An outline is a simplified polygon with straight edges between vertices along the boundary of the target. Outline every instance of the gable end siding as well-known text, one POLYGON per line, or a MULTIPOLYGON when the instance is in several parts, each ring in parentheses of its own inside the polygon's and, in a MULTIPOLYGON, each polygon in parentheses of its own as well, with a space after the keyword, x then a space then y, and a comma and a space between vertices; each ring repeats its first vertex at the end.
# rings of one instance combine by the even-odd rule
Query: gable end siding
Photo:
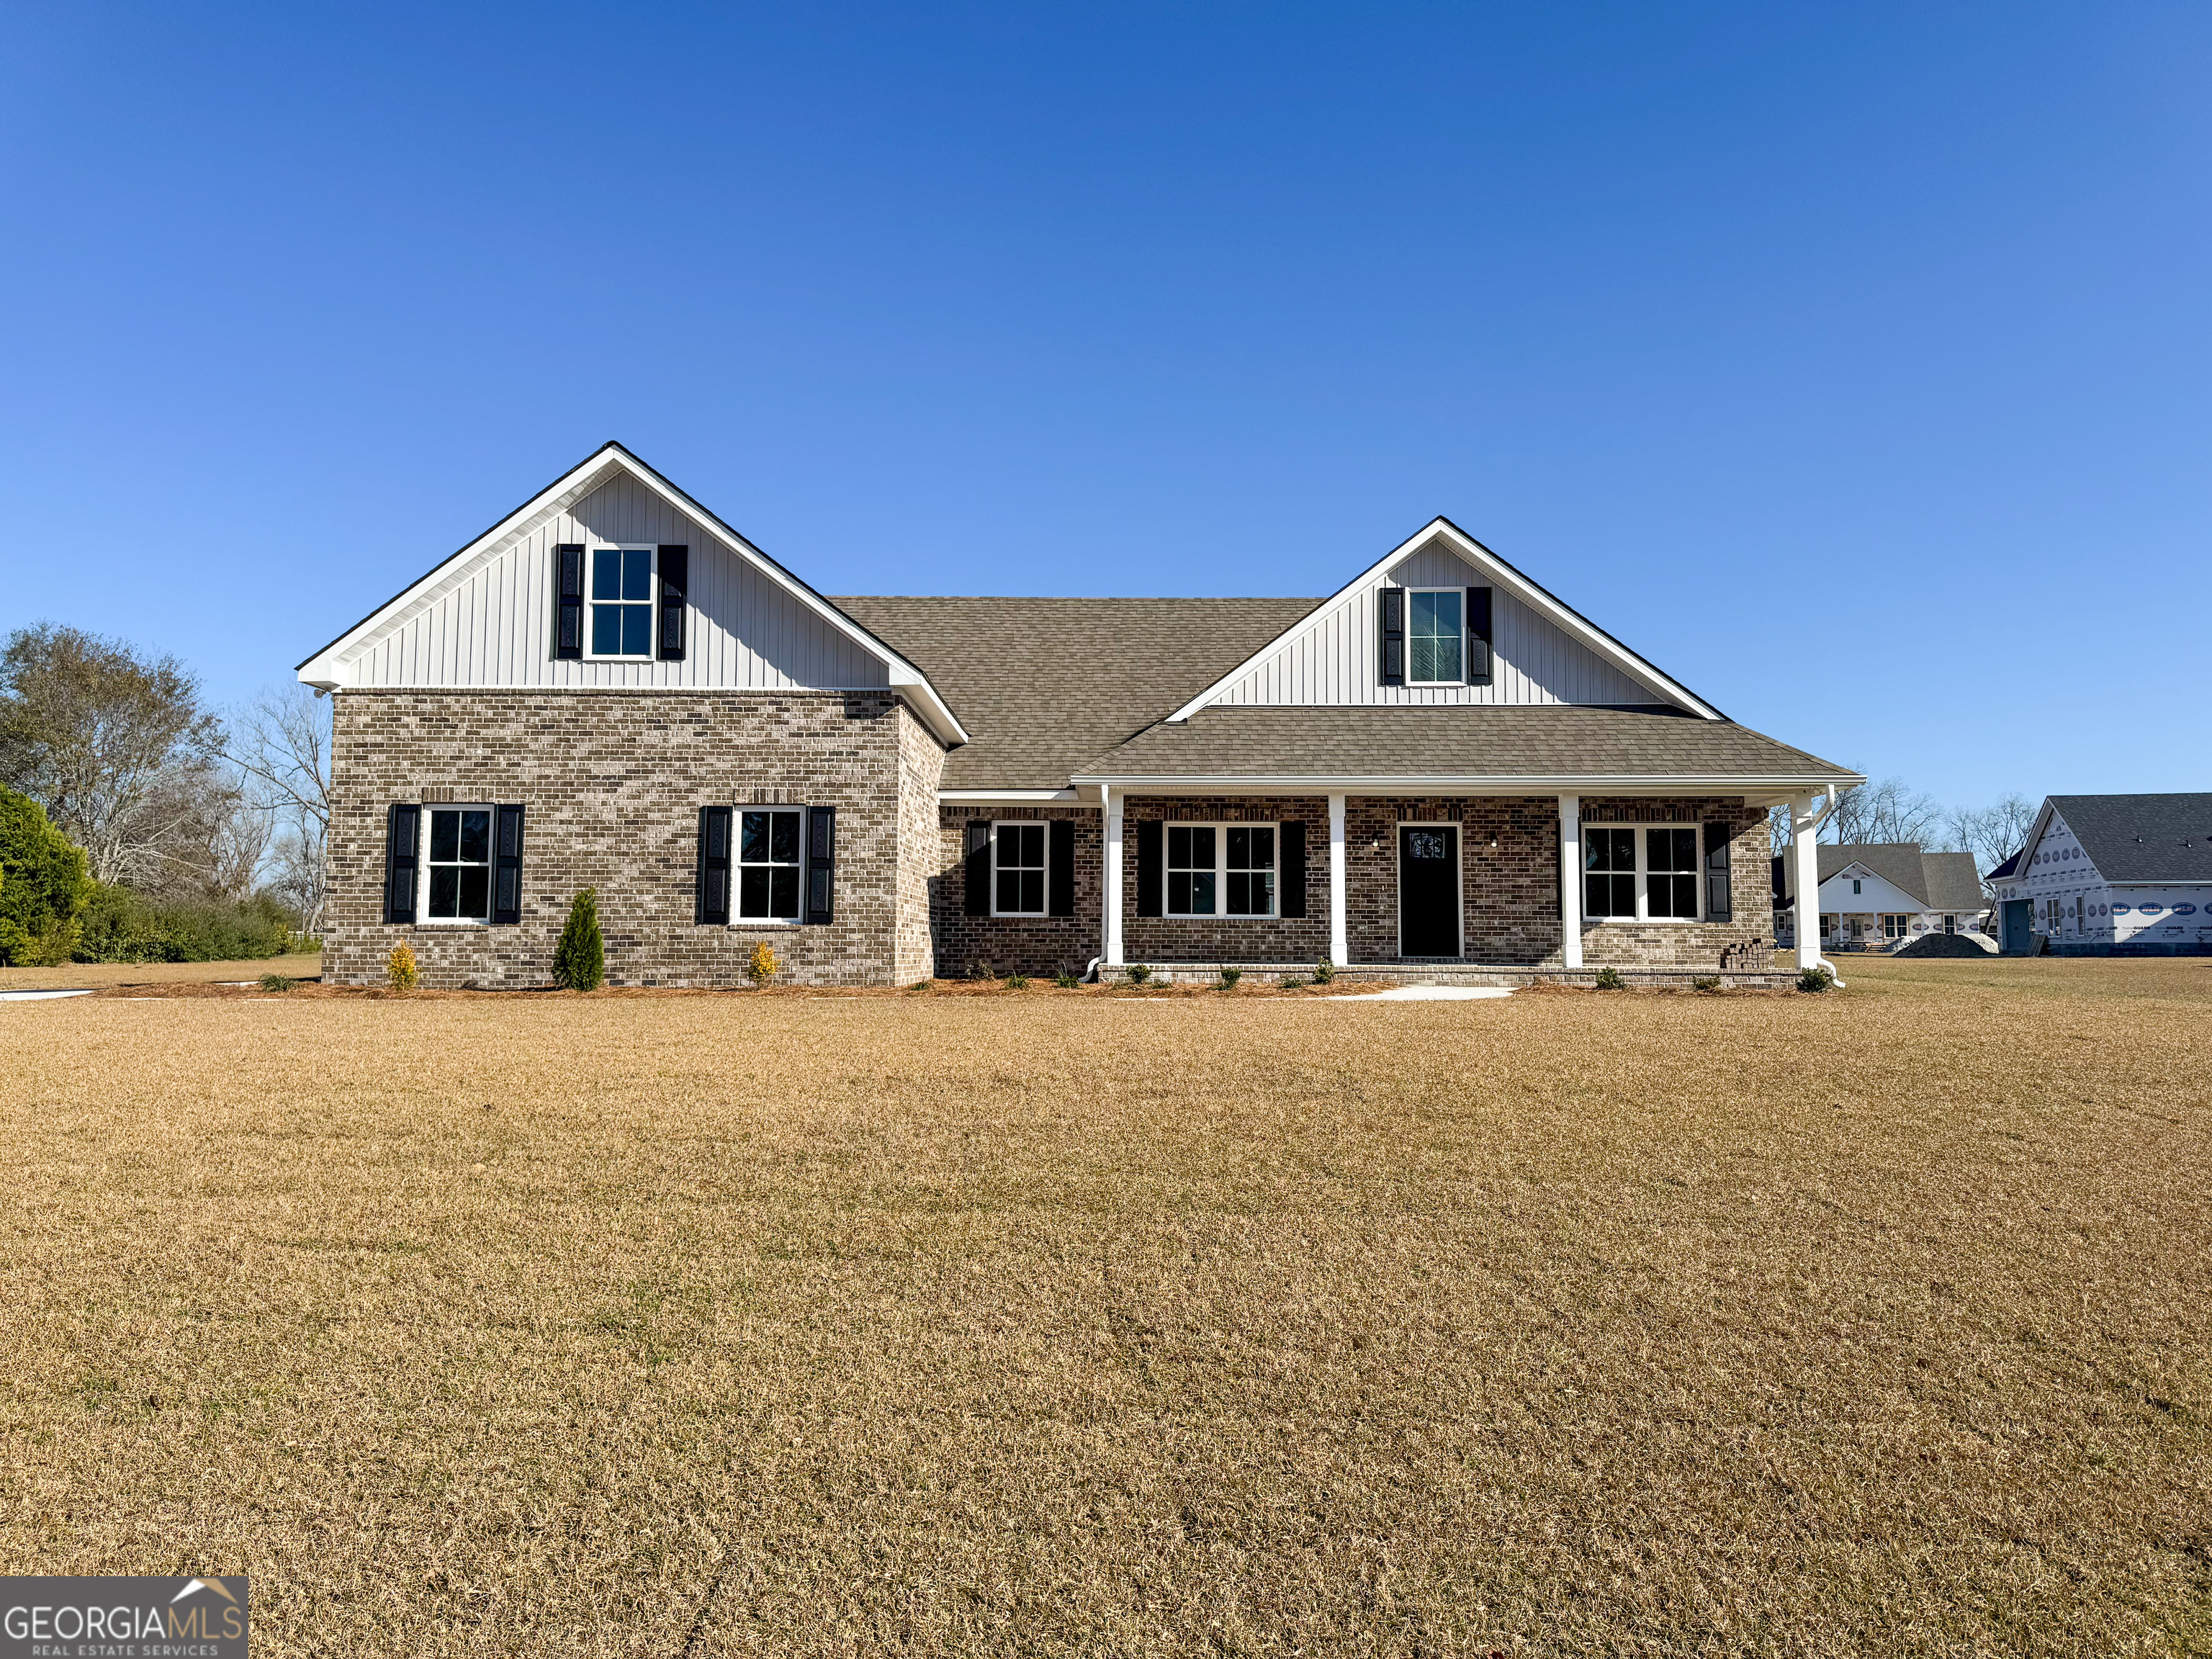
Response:
POLYGON ((349 684, 368 689, 428 689, 482 685, 569 689, 671 688, 747 690, 875 689, 889 684, 885 664, 782 590, 696 520, 632 476, 620 473, 508 545, 459 573, 350 657, 349 684), (553 655, 557 608, 552 548, 563 543, 689 545, 687 648, 681 660, 558 660, 553 655))

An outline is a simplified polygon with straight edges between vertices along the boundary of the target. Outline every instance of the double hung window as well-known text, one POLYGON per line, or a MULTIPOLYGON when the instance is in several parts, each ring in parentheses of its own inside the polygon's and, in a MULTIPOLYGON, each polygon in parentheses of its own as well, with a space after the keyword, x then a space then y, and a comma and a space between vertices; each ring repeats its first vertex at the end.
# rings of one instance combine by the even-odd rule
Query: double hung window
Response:
POLYGON ((1881 917, 1884 939, 1893 940, 1906 938, 1910 930, 1911 917, 1907 915, 1884 913, 1881 917))
POLYGON ((1455 588, 1432 590, 1414 589, 1408 592, 1407 641, 1408 684, 1457 684, 1464 679, 1463 590, 1455 588))
POLYGON ((1195 916, 1226 915, 1263 917, 1276 915, 1277 827, 1273 824, 1169 824, 1165 826, 1166 913, 1170 915, 1195 916))
POLYGON ((803 810, 796 808, 748 808, 739 811, 738 885, 738 920, 795 921, 799 916, 803 810))
POLYGON ((589 654, 604 658, 648 658, 653 648, 653 550, 652 547, 601 547, 591 552, 589 654))
POLYGON ((1698 832, 1696 825, 1630 826, 1583 825, 1584 916, 1595 921, 1697 920, 1700 916, 1698 832))
POLYGON ((1047 908, 1047 826, 1042 822, 1018 822, 994 824, 994 914, 1000 915, 1044 915, 1047 908))
POLYGON ((429 820, 426 916, 431 921, 488 921, 490 908, 493 808, 487 806, 431 806, 425 808, 429 820))

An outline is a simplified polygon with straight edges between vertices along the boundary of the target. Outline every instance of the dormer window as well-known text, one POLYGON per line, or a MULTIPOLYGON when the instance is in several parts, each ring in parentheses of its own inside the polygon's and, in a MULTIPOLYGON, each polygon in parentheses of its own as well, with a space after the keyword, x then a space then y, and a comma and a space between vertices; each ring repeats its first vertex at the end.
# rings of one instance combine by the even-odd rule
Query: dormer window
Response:
POLYGON ((590 655, 599 658, 650 658, 653 653, 653 548, 650 546, 600 547, 592 551, 589 635, 590 655))
POLYGON ((1464 679, 1464 591, 1459 588, 1407 590, 1407 684, 1459 684, 1464 679))

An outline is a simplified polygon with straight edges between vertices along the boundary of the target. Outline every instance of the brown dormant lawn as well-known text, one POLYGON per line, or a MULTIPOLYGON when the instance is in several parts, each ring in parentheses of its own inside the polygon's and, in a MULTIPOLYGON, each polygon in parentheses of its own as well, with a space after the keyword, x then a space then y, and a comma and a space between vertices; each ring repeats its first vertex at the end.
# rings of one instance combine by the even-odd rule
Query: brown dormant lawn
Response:
POLYGON ((236 994, 0 1006, 7 1107, 0 1571, 250 1572, 258 1654, 2162 1654, 2212 1650, 2212 962, 1847 963, 1851 990, 1823 997, 1537 994, 1476 1004, 1054 994, 387 999, 236 994))

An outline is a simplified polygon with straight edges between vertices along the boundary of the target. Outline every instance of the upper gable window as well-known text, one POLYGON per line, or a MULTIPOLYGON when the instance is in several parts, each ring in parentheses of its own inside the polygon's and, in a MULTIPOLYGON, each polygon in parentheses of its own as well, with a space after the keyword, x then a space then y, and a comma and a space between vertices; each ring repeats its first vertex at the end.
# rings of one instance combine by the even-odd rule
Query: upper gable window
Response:
POLYGON ((1407 684, 1458 684, 1464 680, 1464 592, 1458 588, 1409 590, 1407 595, 1407 684))
POLYGON ((653 651, 654 550, 652 546, 599 547, 591 553, 589 655, 599 658, 649 658, 653 651))

